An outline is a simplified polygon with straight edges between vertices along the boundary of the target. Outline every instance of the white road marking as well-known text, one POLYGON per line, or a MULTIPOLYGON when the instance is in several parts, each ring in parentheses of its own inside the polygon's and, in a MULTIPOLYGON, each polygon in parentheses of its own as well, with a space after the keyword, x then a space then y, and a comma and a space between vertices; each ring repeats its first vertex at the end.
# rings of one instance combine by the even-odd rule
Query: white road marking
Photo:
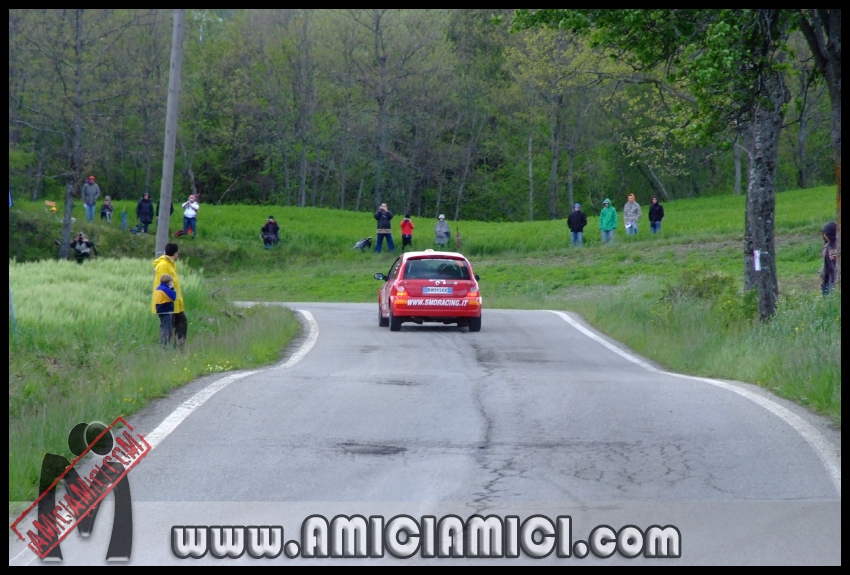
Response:
MULTIPOLYGON (((303 310, 295 310, 303 316, 308 324, 310 332, 306 340, 292 356, 281 366, 249 371, 226 376, 212 383, 176 408, 158 427, 145 437, 150 445, 151 451, 169 435, 190 415, 214 395, 234 381, 259 373, 275 369, 287 369, 298 363, 314 346, 318 338, 319 331, 317 322, 309 311, 303 310)), ((10 560, 10 565, 16 564, 28 551, 32 556, 22 565, 29 565, 39 557, 26 546, 10 560)))
POLYGON ((215 394, 234 381, 259 373, 273 369, 284 369, 292 367, 302 359, 314 346, 318 337, 318 325, 311 313, 305 310, 295 310, 304 316, 309 326, 310 332, 308 338, 286 363, 278 368, 268 368, 232 374, 214 382, 183 403, 176 409, 153 431, 146 438, 152 449, 158 445, 192 413, 215 394))
POLYGON ((699 381, 733 392, 763 407, 778 417, 800 434, 819 456, 837 491, 839 498, 841 495, 841 457, 834 445, 813 426, 796 414, 770 399, 742 388, 717 380, 701 377, 685 375, 661 370, 638 358, 622 350, 591 331, 576 321, 566 313, 552 310, 546 310, 559 316, 576 329, 585 335, 601 344, 613 352, 651 372, 668 376, 699 381))

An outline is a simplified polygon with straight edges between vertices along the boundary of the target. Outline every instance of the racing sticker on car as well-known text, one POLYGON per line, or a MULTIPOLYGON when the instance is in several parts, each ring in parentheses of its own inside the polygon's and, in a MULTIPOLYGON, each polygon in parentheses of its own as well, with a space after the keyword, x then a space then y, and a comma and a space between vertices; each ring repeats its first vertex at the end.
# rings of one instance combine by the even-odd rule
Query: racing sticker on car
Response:
POLYGON ((408 301, 408 306, 433 306, 456 307, 467 307, 468 300, 452 299, 424 298, 410 298, 408 301))
POLYGON ((424 295, 425 294, 452 294, 452 287, 424 287, 422 291, 424 295))

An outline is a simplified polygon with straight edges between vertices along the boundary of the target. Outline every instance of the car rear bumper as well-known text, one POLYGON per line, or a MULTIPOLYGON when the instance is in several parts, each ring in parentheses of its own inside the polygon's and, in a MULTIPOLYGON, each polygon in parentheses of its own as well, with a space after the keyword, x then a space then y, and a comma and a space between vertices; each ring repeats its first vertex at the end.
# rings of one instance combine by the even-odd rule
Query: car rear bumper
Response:
POLYGON ((401 298, 391 298, 391 307, 393 315, 400 317, 445 318, 458 318, 481 317, 481 298, 449 298, 409 297, 401 298))

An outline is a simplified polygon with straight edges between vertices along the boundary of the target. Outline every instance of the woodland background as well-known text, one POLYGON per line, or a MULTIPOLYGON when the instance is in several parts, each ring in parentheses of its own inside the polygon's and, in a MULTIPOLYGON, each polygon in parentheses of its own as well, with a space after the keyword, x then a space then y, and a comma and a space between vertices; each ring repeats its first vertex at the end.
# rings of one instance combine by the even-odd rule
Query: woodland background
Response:
MULTIPOLYGON (((432 217, 442 212, 451 220, 520 221, 564 218, 575 201, 589 213, 596 213, 607 196, 619 207, 631 192, 645 205, 653 194, 662 200, 739 192, 746 188, 746 157, 729 137, 703 146, 686 145, 672 137, 668 104, 655 85, 570 32, 541 29, 510 32, 511 11, 477 10, 191 10, 187 12, 174 200, 198 193, 204 203, 274 204, 371 211, 384 200, 393 212, 432 217)), ((10 185, 16 197, 61 199, 71 174, 94 174, 104 194, 122 200, 159 195, 172 27, 172 10, 9 10, 9 115, 10 185)), ((776 191, 830 184, 836 180, 830 142, 830 107, 826 87, 812 82, 812 62, 805 39, 792 36, 785 81, 792 94, 784 117, 776 191)))

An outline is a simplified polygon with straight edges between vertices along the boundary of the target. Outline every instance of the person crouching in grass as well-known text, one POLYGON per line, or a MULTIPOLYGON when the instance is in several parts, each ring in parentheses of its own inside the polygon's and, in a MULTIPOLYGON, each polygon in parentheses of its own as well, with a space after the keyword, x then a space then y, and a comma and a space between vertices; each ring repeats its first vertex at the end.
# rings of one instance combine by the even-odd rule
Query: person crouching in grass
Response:
POLYGON ((172 336, 172 319, 174 312, 174 303, 177 297, 172 276, 168 274, 163 274, 160 279, 160 283, 155 291, 154 300, 157 314, 160 320, 160 336, 159 341, 162 346, 166 347, 170 344, 172 336))

